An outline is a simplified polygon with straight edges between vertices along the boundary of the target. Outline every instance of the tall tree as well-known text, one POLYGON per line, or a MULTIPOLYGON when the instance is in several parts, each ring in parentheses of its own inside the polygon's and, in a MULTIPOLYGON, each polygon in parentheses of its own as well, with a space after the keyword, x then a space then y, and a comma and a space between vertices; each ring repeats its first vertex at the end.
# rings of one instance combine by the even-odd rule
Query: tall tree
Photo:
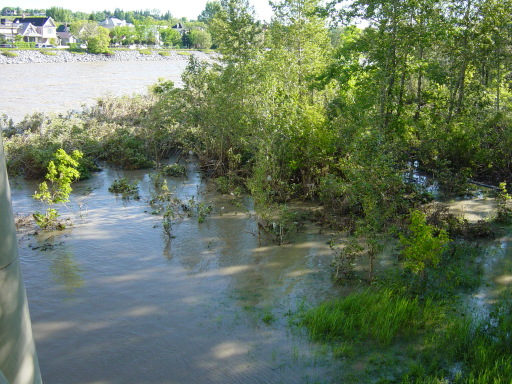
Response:
POLYGON ((261 26, 256 22, 254 10, 249 4, 247 0, 220 0, 221 10, 216 13, 214 18, 210 22, 210 31, 214 40, 218 44, 220 52, 223 54, 223 60, 228 63, 245 63, 255 58, 261 45, 261 26))
POLYGON ((221 9, 221 5, 219 1, 207 1, 205 8, 200 14, 197 19, 198 21, 203 22, 207 24, 211 23, 210 22, 221 9))

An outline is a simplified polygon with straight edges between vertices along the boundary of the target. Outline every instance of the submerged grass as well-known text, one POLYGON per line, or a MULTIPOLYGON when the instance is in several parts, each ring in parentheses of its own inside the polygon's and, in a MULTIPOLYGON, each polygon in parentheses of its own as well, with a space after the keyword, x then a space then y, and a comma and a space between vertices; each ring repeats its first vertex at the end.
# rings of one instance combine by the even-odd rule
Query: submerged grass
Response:
POLYGON ((453 310, 453 302, 445 302, 426 299, 422 300, 388 288, 377 289, 372 288, 326 303, 305 312, 302 322, 314 340, 326 342, 332 344, 332 355, 336 358, 354 358, 366 360, 367 366, 359 382, 387 382, 415 384, 451 383, 460 384, 464 383, 479 384, 489 383, 498 384, 512 384, 512 310, 509 305, 501 306, 484 319, 475 319, 470 316, 464 316, 453 310))
POLYGON ((395 294, 391 289, 384 289, 380 291, 368 289, 331 302, 326 303, 306 312, 303 323, 308 329, 313 339, 318 340, 351 340, 374 339, 382 345, 388 345, 399 335, 403 336, 412 335, 434 322, 439 314, 431 300, 421 301, 417 298, 410 299, 404 296, 395 294))

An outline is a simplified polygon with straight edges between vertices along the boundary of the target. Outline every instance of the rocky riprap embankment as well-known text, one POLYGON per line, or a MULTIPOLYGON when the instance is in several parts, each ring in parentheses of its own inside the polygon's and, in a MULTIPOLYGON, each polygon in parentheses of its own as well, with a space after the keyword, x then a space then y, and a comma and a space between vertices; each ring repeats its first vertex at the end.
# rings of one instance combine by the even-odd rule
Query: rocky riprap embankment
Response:
POLYGON ((164 61, 187 60, 190 55, 193 55, 200 59, 205 60, 212 59, 216 54, 210 54, 199 51, 188 51, 184 54, 181 54, 176 51, 167 51, 170 55, 164 56, 155 51, 150 54, 146 54, 142 53, 137 50, 127 51, 114 51, 111 55, 80 53, 73 53, 65 50, 53 49, 44 49, 45 54, 37 50, 20 50, 12 51, 18 56, 14 57, 8 57, 0 54, 0 64, 16 64, 39 63, 55 63, 78 62, 115 61, 164 61))

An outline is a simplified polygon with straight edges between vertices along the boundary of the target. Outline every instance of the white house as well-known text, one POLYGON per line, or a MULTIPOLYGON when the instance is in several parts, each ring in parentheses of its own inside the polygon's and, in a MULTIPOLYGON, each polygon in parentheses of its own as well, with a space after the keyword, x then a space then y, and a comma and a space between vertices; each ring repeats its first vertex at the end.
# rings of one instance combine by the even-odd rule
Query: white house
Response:
POLYGON ((56 25, 51 17, 21 17, 13 20, 1 19, 0 22, 0 38, 7 41, 14 41, 17 35, 22 35, 24 42, 49 43, 53 39, 57 40, 56 25))
POLYGON ((129 27, 133 27, 133 24, 128 23, 124 20, 121 20, 114 17, 110 17, 103 20, 105 21, 99 22, 100 27, 101 26, 110 29, 112 29, 116 27, 124 27, 128 26, 129 27))

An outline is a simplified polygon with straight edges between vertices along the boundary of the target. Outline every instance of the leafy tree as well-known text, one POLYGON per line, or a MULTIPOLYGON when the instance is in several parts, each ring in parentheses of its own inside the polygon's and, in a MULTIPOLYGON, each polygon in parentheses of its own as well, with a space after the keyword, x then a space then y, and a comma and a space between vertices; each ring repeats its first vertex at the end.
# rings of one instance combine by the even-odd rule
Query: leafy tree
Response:
POLYGON ((120 44, 127 45, 132 43, 133 41, 133 28, 132 28, 128 26, 116 26, 110 31, 110 35, 112 43, 117 44, 115 43, 120 44))
POLYGON ((80 174, 77 169, 79 165, 79 161, 82 157, 82 153, 76 150, 70 156, 62 149, 58 149, 54 155, 54 159, 49 162, 48 167, 48 172, 44 178, 50 183, 50 187, 46 181, 39 184, 39 191, 34 194, 33 198, 46 204, 48 207, 44 214, 37 212, 33 215, 38 225, 44 229, 55 227, 62 229, 64 228, 63 224, 58 222, 59 215, 57 210, 51 207, 56 204, 69 202, 69 196, 72 190, 71 183, 79 178, 80 174))
POLYGON ((69 22, 73 21, 73 14, 71 10, 65 9, 61 7, 52 7, 46 10, 46 16, 51 17, 56 21, 63 22, 69 22))
POLYGON ((161 20, 165 20, 172 23, 173 21, 174 23, 175 18, 173 16, 170 11, 167 11, 161 18, 161 20))
POLYGON ((147 16, 142 19, 134 20, 135 30, 135 42, 143 44, 154 44, 156 41, 155 34, 156 32, 154 20, 151 17, 147 16))
POLYGON ((247 0, 220 0, 221 10, 216 13, 214 18, 210 21, 209 30, 213 39, 218 46, 223 55, 223 60, 228 63, 238 63, 247 62, 255 57, 262 42, 262 30, 260 25, 256 22, 254 10, 249 4, 247 0))
POLYGON ((164 29, 160 30, 160 38, 164 45, 169 46, 178 46, 180 45, 182 41, 182 37, 180 33, 176 29, 170 28, 166 28, 168 29, 164 29))
POLYGON ((207 32, 202 30, 196 29, 198 30, 192 30, 190 33, 190 37, 189 35, 191 45, 195 48, 203 49, 207 49, 211 47, 212 43, 211 35, 207 32))
POLYGON ((215 16, 221 9, 221 5, 219 1, 207 1, 206 4, 205 8, 198 17, 198 21, 203 22, 207 24, 209 24, 215 16))
POLYGON ((88 42, 87 46, 89 51, 96 54, 101 53, 107 53, 109 45, 110 40, 109 29, 102 27, 98 27, 96 35, 91 38, 88 42))
POLYGON ((426 274, 427 268, 436 267, 440 263, 442 254, 450 240, 447 233, 442 229, 438 230, 426 223, 425 215, 421 212, 417 210, 413 210, 410 215, 409 235, 400 235, 400 242, 403 248, 401 254, 404 259, 404 264, 407 269, 420 276, 422 283, 426 284, 426 274))
POLYGON ((114 12, 114 17, 119 19, 122 20, 126 20, 126 13, 122 10, 120 8, 116 8, 114 12))
POLYGON ((71 25, 71 33, 76 36, 80 39, 87 45, 90 39, 91 39, 97 34, 98 26, 97 22, 91 21, 85 21, 81 21, 75 22, 71 25))
POLYGON ((108 13, 104 12, 93 12, 95 13, 91 13, 88 19, 88 20, 93 21, 99 22, 104 20, 108 17, 108 13))

